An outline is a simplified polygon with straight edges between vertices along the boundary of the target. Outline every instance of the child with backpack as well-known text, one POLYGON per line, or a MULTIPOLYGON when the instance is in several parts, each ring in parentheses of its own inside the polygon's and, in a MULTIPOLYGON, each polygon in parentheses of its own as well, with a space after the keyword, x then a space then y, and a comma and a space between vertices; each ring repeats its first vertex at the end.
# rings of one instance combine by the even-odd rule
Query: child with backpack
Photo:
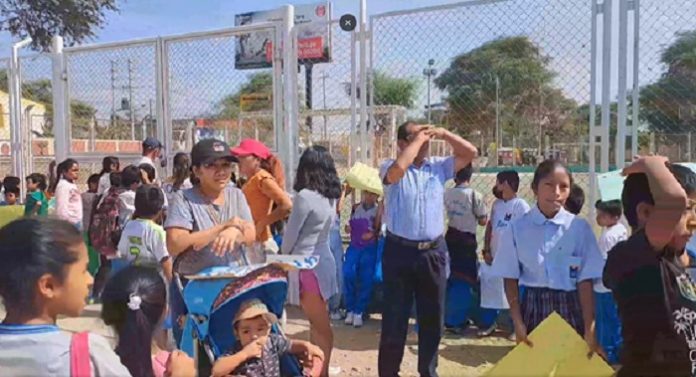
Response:
POLYGON ((48 200, 45 191, 47 188, 47 180, 45 175, 38 173, 34 173, 29 175, 26 179, 27 190, 28 192, 25 205, 25 209, 24 216, 40 216, 44 217, 48 215, 48 200))
POLYGON ((0 292, 7 314, 0 326, 0 361, 3 376, 86 376, 91 374, 99 376, 130 376, 129 370, 124 367, 106 339, 99 335, 83 333, 71 335, 57 328, 56 321, 59 316, 78 317, 84 308, 93 277, 87 272, 88 256, 82 235, 73 224, 58 219, 41 217, 27 217, 15 221, 0 229, 0 269, 0 292))
POLYGON ((123 190, 119 195, 119 201, 118 208, 119 212, 118 217, 121 228, 130 220, 135 210, 135 193, 137 189, 142 183, 142 172, 137 166, 129 165, 121 173, 121 186, 123 190))
POLYGON ((118 247, 118 257, 126 262, 138 265, 149 265, 158 269, 168 281, 172 281, 172 260, 167 250, 165 231, 159 223, 163 214, 164 194, 161 189, 152 185, 145 185, 138 188, 135 199, 135 212, 132 220, 127 223, 123 230, 118 247))
POLYGON ((121 181, 122 173, 116 172, 110 173, 110 180, 111 186, 101 198, 92 213, 91 222, 89 229, 89 237, 91 245, 100 255, 100 266, 95 276, 95 280, 93 288, 93 298, 98 299, 105 282, 110 273, 111 267, 111 260, 117 257, 117 246, 120 239, 122 229, 119 220, 119 199, 124 190, 121 187, 122 179, 121 181))

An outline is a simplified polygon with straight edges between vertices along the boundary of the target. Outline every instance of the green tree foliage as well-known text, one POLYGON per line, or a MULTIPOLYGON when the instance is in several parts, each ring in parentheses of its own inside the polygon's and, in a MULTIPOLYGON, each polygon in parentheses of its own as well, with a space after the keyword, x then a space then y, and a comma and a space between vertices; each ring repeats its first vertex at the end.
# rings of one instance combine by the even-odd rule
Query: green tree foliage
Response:
POLYGON ((448 119, 449 127, 465 135, 479 131, 490 138, 494 135, 496 120, 496 86, 499 90, 499 106, 501 127, 506 135, 513 135, 517 137, 519 145, 536 145, 540 131, 546 134, 551 134, 555 140, 570 139, 576 135, 577 105, 574 100, 568 98, 558 89, 553 86, 554 73, 548 67, 550 58, 541 54, 539 48, 526 37, 520 36, 493 40, 477 48, 455 57, 450 66, 434 80, 436 86, 447 93, 446 101, 449 109, 448 119))
MULTIPOLYGON (((240 102, 243 95, 254 94, 265 94, 272 96, 273 90, 273 79, 271 73, 266 72, 250 75, 249 81, 241 86, 236 92, 225 97, 217 104, 217 109, 215 117, 219 119, 237 119, 241 110, 240 106, 240 102)), ((260 101, 255 103, 251 103, 243 111, 251 111, 272 110, 272 97, 270 102, 260 101)))
MULTIPOLYGON (((24 82, 22 84, 22 98, 34 101, 40 103, 45 107, 46 111, 45 115, 47 119, 45 123, 44 136, 53 136, 52 123, 52 114, 53 110, 51 81, 47 79, 39 79, 39 80, 24 82)), ((94 121, 94 116, 97 112, 92 106, 80 101, 72 100, 70 106, 73 138, 88 138, 90 128, 94 121)), ((6 70, 0 70, 0 90, 7 90, 8 86, 8 78, 6 70)), ((101 133, 106 131, 97 130, 97 137, 102 137, 101 133)))
POLYGON ((0 0, 0 30, 5 31, 20 39, 32 37, 32 48, 39 50, 48 50, 53 35, 62 35, 66 45, 72 45, 93 38, 95 29, 101 28, 105 24, 107 12, 118 11, 117 0, 0 0))
POLYGON ((379 71, 374 71, 373 75, 374 95, 375 93, 374 101, 375 105, 393 105, 402 106, 406 108, 412 108, 414 105, 418 88, 418 81, 406 78, 395 78, 379 71))
POLYGON ((692 131, 696 128, 696 31, 678 33, 676 41, 665 50, 661 57, 661 62, 668 68, 655 83, 642 87, 640 94, 640 117, 648 126, 651 131, 659 133, 680 133, 692 131))

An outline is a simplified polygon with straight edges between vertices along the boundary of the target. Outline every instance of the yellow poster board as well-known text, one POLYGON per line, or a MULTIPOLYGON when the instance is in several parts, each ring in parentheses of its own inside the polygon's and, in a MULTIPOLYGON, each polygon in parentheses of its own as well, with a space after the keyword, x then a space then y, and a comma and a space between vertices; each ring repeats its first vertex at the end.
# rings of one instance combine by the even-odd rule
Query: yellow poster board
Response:
POLYGON ((0 228, 21 217, 24 215, 24 206, 20 205, 15 205, 13 206, 0 206, 0 228))
POLYGON ((599 355, 593 355, 591 359, 587 358, 588 348, 587 344, 567 322, 555 312, 548 317, 528 336, 533 345, 531 348, 524 344, 519 344, 514 348, 484 375, 490 377, 517 376, 554 377, 572 376, 599 377, 609 377, 614 375, 614 371, 599 355))
POLYGON ((381 196, 383 193, 383 186, 377 169, 358 162, 349 171, 345 178, 346 182, 352 187, 357 190, 363 190, 375 193, 381 196))

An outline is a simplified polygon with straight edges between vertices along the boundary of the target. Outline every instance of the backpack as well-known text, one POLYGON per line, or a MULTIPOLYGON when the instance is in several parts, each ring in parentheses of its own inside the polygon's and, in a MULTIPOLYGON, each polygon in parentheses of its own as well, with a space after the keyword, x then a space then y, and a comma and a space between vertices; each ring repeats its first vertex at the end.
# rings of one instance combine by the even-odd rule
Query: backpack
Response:
POLYGON ((89 230, 89 238, 93 247, 102 255, 106 257, 112 257, 117 255, 117 249, 123 228, 119 222, 119 196, 122 190, 116 189, 110 189, 105 195, 103 202, 97 207, 93 213, 89 230))

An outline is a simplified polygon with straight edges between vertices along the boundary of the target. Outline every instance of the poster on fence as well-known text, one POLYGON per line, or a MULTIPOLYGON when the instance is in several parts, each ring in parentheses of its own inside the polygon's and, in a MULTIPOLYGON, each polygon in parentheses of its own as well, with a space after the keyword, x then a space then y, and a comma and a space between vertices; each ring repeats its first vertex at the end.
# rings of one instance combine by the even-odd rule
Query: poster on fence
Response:
MULTIPOLYGON (((331 49, 330 6, 329 2, 295 5, 295 23, 298 33, 298 60, 300 64, 329 62, 331 49)), ((272 67, 273 37, 271 32, 256 32, 241 35, 237 38, 235 56, 235 69, 251 69, 268 68, 272 67)), ((235 26, 247 25, 264 22, 277 22, 282 21, 283 9, 251 12, 235 15, 235 26)))

